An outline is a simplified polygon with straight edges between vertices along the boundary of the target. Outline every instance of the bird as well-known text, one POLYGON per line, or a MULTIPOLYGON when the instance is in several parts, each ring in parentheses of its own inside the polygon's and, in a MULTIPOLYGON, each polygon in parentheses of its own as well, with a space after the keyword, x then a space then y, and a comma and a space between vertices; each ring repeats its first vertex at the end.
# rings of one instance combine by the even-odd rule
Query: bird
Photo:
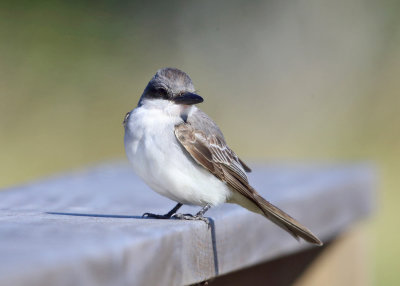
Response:
POLYGON ((142 217, 164 219, 202 220, 208 223, 208 219, 203 216, 210 208, 225 203, 231 203, 236 204, 265 217, 286 231, 298 240, 301 238, 308 242, 318 245, 322 245, 321 241, 308 229, 286 213, 262 197, 250 184, 246 173, 251 172, 250 168, 228 147, 223 134, 215 122, 205 113, 196 106, 204 100, 196 91, 190 77, 184 72, 176 68, 167 67, 158 70, 148 83, 139 100, 137 107, 126 114, 123 123, 125 131, 124 140, 125 152, 135 172, 152 190, 178 203, 173 209, 164 215, 145 213, 142 217), (192 205, 201 207, 200 211, 194 215, 176 213, 182 205, 192 205))

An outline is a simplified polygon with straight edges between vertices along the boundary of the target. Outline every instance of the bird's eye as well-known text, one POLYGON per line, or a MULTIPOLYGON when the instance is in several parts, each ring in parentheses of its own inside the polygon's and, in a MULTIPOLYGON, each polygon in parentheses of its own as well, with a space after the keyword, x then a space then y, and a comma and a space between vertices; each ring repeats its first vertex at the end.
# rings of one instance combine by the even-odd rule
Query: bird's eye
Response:
POLYGON ((169 97, 168 93, 165 89, 159 88, 161 89, 157 89, 157 91, 160 97, 165 98, 163 99, 168 99, 169 97))

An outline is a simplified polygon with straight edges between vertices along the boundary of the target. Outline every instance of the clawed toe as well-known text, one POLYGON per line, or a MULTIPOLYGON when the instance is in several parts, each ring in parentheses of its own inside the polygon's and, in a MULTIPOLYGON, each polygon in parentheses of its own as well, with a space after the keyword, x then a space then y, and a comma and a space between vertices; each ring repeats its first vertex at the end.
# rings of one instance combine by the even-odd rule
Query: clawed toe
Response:
POLYGON ((172 218, 184 220, 191 220, 193 219, 193 215, 189 214, 186 214, 176 213, 172 215, 172 218))
POLYGON ((184 220, 197 220, 204 221, 207 225, 209 229, 211 225, 209 219, 203 216, 199 216, 199 215, 194 216, 190 214, 183 214, 177 213, 173 215, 172 214, 172 218, 184 220))
POLYGON ((200 220, 206 223, 207 227, 210 228, 211 226, 210 220, 206 217, 202 216, 195 216, 196 218, 196 220, 200 220))
POLYGON ((142 218, 150 218, 163 219, 167 219, 170 218, 165 215, 161 215, 150 213, 144 213, 142 216, 142 218))

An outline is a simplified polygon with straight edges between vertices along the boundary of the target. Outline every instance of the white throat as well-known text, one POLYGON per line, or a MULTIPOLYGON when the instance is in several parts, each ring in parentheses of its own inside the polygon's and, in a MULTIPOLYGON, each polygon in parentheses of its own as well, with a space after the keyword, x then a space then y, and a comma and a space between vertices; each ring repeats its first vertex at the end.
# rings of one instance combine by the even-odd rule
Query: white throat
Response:
POLYGON ((141 100, 140 105, 138 108, 142 108, 148 110, 148 111, 161 112, 165 115, 172 117, 182 117, 186 118, 197 108, 193 105, 183 105, 177 104, 171 101, 163 99, 145 99, 141 100))

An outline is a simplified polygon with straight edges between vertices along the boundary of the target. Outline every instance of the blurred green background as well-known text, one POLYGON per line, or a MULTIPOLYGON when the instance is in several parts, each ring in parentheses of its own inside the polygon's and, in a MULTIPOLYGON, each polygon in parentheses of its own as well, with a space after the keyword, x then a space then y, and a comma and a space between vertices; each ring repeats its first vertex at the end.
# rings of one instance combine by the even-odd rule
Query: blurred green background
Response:
POLYGON ((358 160, 372 161, 378 166, 380 177, 379 211, 368 227, 371 248, 372 278, 376 285, 398 285, 400 278, 399 264, 400 250, 399 209, 400 131, 400 3, 396 1, 234 1, 45 1, 0 1, 0 187, 4 188, 40 177, 109 159, 124 158, 122 121, 125 113, 135 106, 146 84, 157 69, 167 66, 178 67, 188 73, 205 101, 201 106, 220 126, 232 148, 248 161, 335 161, 346 162, 358 160))

